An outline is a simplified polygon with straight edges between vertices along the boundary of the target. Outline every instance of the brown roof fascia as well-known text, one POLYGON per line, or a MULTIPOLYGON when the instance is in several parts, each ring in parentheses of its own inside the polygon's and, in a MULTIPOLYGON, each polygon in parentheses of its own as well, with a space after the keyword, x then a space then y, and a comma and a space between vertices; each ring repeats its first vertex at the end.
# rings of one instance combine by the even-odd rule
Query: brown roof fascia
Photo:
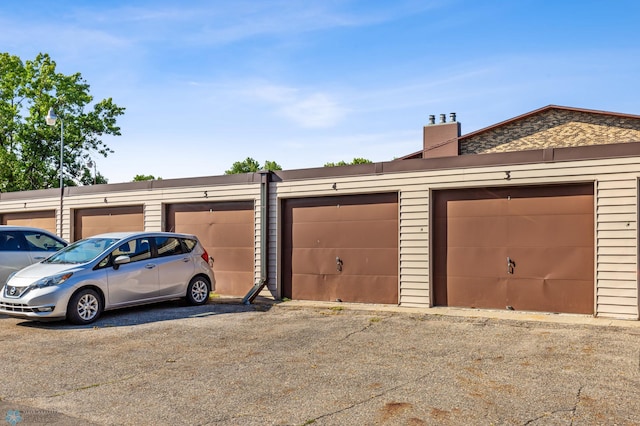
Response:
MULTIPOLYGON (((165 188, 228 185, 254 183, 260 182, 260 173, 245 173, 238 174, 202 177, 167 179, 120 183, 79 186, 68 186, 64 188, 64 196, 101 193, 109 193, 125 191, 146 190, 165 188)), ((59 188, 51 188, 49 189, 0 193, 0 200, 30 199, 59 196, 60 192, 59 188)))
MULTIPOLYGON (((302 169, 270 172, 271 181, 278 182, 307 179, 375 175, 390 173, 424 171, 525 164, 548 163, 600 159, 631 157, 640 157, 640 141, 626 143, 558 148, 550 148, 535 150, 422 159, 409 159, 405 161, 394 161, 355 165, 302 169)), ((242 174, 160 180, 74 187, 65 187, 65 196, 84 194, 166 188, 261 183, 261 173, 242 174)), ((0 193, 0 201, 55 197, 59 195, 58 187, 44 190, 0 193)))
POLYGON ((295 170, 273 172, 272 181, 284 181, 319 178, 340 177, 389 173, 481 167, 574 161, 626 157, 640 157, 640 141, 627 143, 544 149, 534 150, 460 156, 425 159, 421 158, 370 164, 295 170))

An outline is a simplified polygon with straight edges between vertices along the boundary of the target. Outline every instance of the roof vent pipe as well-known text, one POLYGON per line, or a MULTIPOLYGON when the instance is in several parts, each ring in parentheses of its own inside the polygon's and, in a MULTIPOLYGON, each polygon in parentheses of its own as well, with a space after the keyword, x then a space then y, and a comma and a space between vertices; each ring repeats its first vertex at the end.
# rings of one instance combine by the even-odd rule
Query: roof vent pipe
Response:
POLYGON ((435 115, 429 115, 429 120, 428 124, 430 125, 434 125, 435 123, 435 115))
POLYGON ((440 124, 446 123, 446 114, 440 114, 440 124))
POLYGON ((450 115, 450 121, 452 122, 456 122, 456 114, 455 112, 451 112, 450 115))

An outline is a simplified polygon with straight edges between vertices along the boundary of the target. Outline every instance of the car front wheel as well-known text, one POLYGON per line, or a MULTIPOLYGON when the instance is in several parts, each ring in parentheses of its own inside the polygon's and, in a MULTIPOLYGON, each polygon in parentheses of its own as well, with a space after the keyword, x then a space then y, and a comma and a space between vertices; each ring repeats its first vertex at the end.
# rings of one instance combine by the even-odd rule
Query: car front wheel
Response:
POLYGON ((207 280, 202 277, 198 276, 193 278, 192 278, 188 286, 186 298, 188 303, 192 305, 200 305, 204 304, 208 301, 209 295, 209 284, 207 280))
POLYGON ((84 325, 92 323, 101 315, 103 307, 101 298, 95 290, 89 289, 83 289, 74 295, 70 300, 67 311, 67 318, 72 324, 84 325))

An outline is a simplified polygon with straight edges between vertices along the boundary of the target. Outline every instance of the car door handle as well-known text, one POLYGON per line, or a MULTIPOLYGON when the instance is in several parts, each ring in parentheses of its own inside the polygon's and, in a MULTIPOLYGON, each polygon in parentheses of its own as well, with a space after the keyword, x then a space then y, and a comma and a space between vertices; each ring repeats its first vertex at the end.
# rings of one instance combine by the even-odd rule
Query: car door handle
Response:
POLYGON ((153 269, 157 266, 154 264, 146 264, 145 267, 145 269, 153 269))
POLYGON ((45 256, 34 256, 35 261, 36 260, 40 260, 45 259, 45 256))
POLYGON ((182 261, 186 263, 187 261, 188 263, 190 259, 187 257, 183 258, 182 261))

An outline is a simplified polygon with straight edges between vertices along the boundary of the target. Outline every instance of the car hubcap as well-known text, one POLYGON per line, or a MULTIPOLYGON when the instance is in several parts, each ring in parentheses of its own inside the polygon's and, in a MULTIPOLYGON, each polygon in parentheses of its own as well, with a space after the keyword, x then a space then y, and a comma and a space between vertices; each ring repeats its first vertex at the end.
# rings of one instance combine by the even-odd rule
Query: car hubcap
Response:
POLYGON ((93 318, 97 314, 98 308, 98 300, 92 295, 88 294, 85 295, 79 300, 77 308, 78 315, 84 320, 89 320, 93 318))
POLYGON ((206 283, 202 281, 199 281, 195 282, 192 288, 192 296, 194 300, 198 302, 202 302, 204 299, 205 301, 208 296, 208 287, 206 283))

